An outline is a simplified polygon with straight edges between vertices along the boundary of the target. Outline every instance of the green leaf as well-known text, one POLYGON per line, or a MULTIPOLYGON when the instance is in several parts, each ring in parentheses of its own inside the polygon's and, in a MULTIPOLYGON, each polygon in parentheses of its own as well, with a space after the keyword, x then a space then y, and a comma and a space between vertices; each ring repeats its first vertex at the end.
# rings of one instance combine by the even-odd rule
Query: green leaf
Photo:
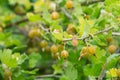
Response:
POLYGON ((63 32, 64 37, 67 38, 72 38, 73 36, 68 34, 67 32, 63 32))
POLYGON ((14 5, 16 4, 18 0, 8 0, 9 2, 9 4, 14 5))
POLYGON ((45 5, 45 1, 43 0, 38 0, 34 3, 33 7, 35 12, 40 12, 44 10, 45 9, 43 9, 45 5))
POLYGON ((22 45, 22 46, 15 47, 13 48, 13 52, 18 52, 23 51, 28 47, 26 45, 22 45))
POLYGON ((94 42, 92 43, 95 43, 100 46, 107 46, 107 43, 105 38, 104 37, 106 36, 102 36, 98 35, 97 37, 94 37, 94 42))
POLYGON ((100 26, 102 28, 105 26, 106 22, 105 18, 101 18, 97 20, 95 26, 100 26))
POLYGON ((41 59, 41 55, 37 53, 31 53, 29 56, 29 67, 32 68, 37 65, 35 64, 41 59))
POLYGON ((43 20, 48 24, 50 24, 52 21, 51 16, 47 9, 45 8, 47 7, 42 8, 44 9, 43 12, 43 20))
POLYGON ((22 43, 19 42, 21 41, 12 37, 8 37, 5 41, 5 46, 7 47, 15 45, 18 46, 22 43))
POLYGON ((53 21, 51 24, 51 25, 50 29, 53 30, 57 30, 62 31, 62 26, 60 26, 58 21, 53 21))
POLYGON ((52 35, 57 39, 61 41, 63 40, 63 33, 57 33, 53 32, 52 35))
POLYGON ((92 64, 94 65, 89 64, 85 66, 83 70, 84 70, 84 74, 87 76, 98 76, 101 71, 102 67, 102 65, 100 64, 92 64))
POLYGON ((18 64, 22 64, 27 58, 28 60, 28 56, 26 54, 22 54, 19 58, 18 60, 18 64))
POLYGON ((89 25, 89 21, 87 21, 82 17, 80 17, 79 20, 80 25, 78 29, 79 29, 79 34, 83 37, 87 36, 89 33, 91 26, 90 27, 91 23, 89 25))
POLYGON ((55 80, 52 78, 44 78, 44 80, 55 80))
POLYGON ((95 4, 93 7, 95 8, 93 9, 92 15, 91 15, 93 18, 98 18, 100 14, 100 10, 101 10, 101 5, 98 5, 96 6, 95 4), (95 7, 94 6, 95 6, 95 7))
POLYGON ((54 65, 56 64, 52 65, 52 67, 54 70, 54 74, 57 74, 62 73, 62 67, 59 65, 54 65))
POLYGON ((63 75, 60 77, 60 80, 69 80, 67 76, 63 75))
MULTIPOLYGON (((81 5, 80 6, 79 2, 75 1, 77 2, 72 3, 77 6, 73 9, 73 12, 76 12, 72 14, 78 18, 79 15, 80 17, 82 13, 83 13, 81 5)), ((87 11, 88 11, 88 10, 87 9, 87 11)))
POLYGON ((106 38, 110 38, 112 35, 112 31, 109 31, 107 35, 106 34, 106 38))
POLYGON ((6 66, 13 68, 15 68, 17 66, 17 62, 16 58, 12 56, 12 51, 9 49, 5 49, 1 54, 1 59, 2 63, 6 64, 6 66))
POLYGON ((26 70, 21 70, 22 73, 29 74, 36 74, 36 72, 40 69, 35 69, 30 71, 26 70))
POLYGON ((119 15, 120 13, 120 1, 118 0, 105 0, 105 5, 106 3, 105 9, 109 12, 113 13, 115 15, 119 15))
POLYGON ((68 80, 76 80, 78 76, 77 75, 77 69, 76 71, 75 66, 74 68, 72 63, 69 63, 66 69, 65 70, 65 76, 67 76, 68 80))
POLYGON ((89 76, 89 80, 96 80, 96 77, 93 76, 89 76))
POLYGON ((105 4, 107 5, 111 5, 111 4, 116 2, 120 0, 105 0, 105 4))
POLYGON ((84 13, 89 14, 89 15, 92 14, 93 10, 92 7, 88 7, 84 6, 86 7, 82 7, 84 13))
POLYGON ((118 60, 118 58, 114 58, 108 63, 107 67, 108 69, 112 68, 117 64, 118 60))
POLYGON ((17 4, 18 3, 25 6, 25 9, 29 10, 31 8, 31 4, 29 0, 17 0, 17 4))
POLYGON ((114 54, 110 55, 107 59, 107 62, 109 62, 114 58, 120 56, 120 54, 114 54))
POLYGON ((6 38, 4 33, 0 33, 0 41, 5 39, 6 38))
POLYGON ((27 18, 28 16, 29 21, 34 22, 42 20, 41 19, 41 18, 39 14, 27 13, 27 18))

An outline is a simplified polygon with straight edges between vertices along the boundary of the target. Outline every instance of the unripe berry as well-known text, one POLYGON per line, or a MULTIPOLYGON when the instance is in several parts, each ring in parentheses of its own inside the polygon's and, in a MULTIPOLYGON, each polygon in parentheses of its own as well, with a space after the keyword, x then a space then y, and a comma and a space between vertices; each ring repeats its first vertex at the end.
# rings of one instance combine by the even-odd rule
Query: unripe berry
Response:
POLYGON ((80 53, 80 56, 78 60, 79 60, 79 62, 82 57, 85 58, 89 57, 90 54, 88 52, 88 47, 84 46, 86 47, 83 47, 80 53))
POLYGON ((37 53, 38 52, 38 48, 34 47, 33 48, 29 48, 27 49, 27 53, 30 54, 33 52, 37 53))
POLYGON ((81 53, 80 56, 84 58, 86 58, 90 56, 90 54, 86 52, 87 53, 81 53))
POLYGON ((62 44, 58 45, 59 52, 60 51, 64 50, 64 46, 65 45, 62 44))
POLYGON ((5 69, 4 75, 8 77, 11 76, 12 76, 12 72, 8 69, 5 69))
POLYGON ((3 30, 1 26, 0 28, 0 32, 4 31, 3 30))
POLYGON ((66 31, 68 34, 72 34, 72 35, 76 33, 76 30, 72 24, 69 24, 66 30, 66 31))
POLYGON ((83 53, 89 52, 88 51, 88 47, 83 47, 81 51, 83 53))
POLYGON ((120 69, 117 69, 117 74, 119 78, 120 76, 120 69))
POLYGON ((51 52, 53 53, 57 53, 58 51, 58 47, 56 45, 52 45, 51 48, 51 52))
POLYGON ((110 45, 108 48, 108 50, 111 54, 115 52, 116 48, 116 46, 114 45, 110 45))
POLYGON ((111 37, 110 37, 105 40, 109 43, 112 42, 113 38, 111 37))
POLYGON ((25 13, 25 11, 23 7, 19 5, 18 4, 15 8, 15 12, 18 14, 20 14, 20 15, 25 13))
POLYGON ((84 17, 85 19, 89 19, 89 15, 86 15, 85 13, 84 17))
POLYGON ((78 46, 78 40, 75 38, 72 39, 72 44, 74 47, 78 46))
POLYGON ((67 58, 69 54, 68 55, 68 51, 64 50, 61 52, 61 57, 65 59, 66 58, 67 58))
POLYGON ((90 46, 89 48, 88 46, 88 53, 92 54, 96 54, 95 53, 96 50, 94 46, 90 46))
POLYGON ((69 9, 71 9, 73 6, 73 2, 70 0, 68 0, 66 3, 66 7, 69 9))
POLYGON ((53 20, 55 20, 59 18, 59 16, 58 12, 54 12, 56 11, 52 12, 51 16, 53 20))
POLYGON ((36 36, 39 37, 41 36, 41 33, 40 29, 36 29, 36 36))
POLYGON ((46 46, 45 49, 46 52, 50 52, 50 46, 46 46))
POLYGON ((57 59, 59 59, 59 53, 57 52, 58 53, 53 54, 55 53, 52 53, 52 58, 56 60, 57 59))
POLYGON ((49 43, 45 40, 42 40, 40 43, 40 47, 43 48, 45 48, 48 44, 49 43))
POLYGON ((29 37, 32 38, 35 36, 36 32, 35 30, 31 30, 29 33, 29 37))
POLYGON ((38 28, 32 28, 34 29, 30 30, 29 35, 30 38, 39 37, 40 37, 41 33, 40 34, 40 29, 38 28))

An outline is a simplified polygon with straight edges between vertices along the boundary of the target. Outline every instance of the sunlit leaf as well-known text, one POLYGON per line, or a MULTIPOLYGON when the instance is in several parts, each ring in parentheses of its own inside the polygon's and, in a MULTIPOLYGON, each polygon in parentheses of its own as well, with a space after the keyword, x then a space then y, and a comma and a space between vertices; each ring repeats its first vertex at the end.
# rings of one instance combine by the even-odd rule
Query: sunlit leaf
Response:
POLYGON ((54 65, 56 64, 52 65, 52 67, 54 70, 54 74, 57 74, 62 73, 62 69, 60 65, 54 65))
POLYGON ((114 54, 110 55, 107 59, 108 63, 109 62, 114 58, 120 56, 120 54, 114 54))
POLYGON ((55 38, 61 41, 63 38, 63 33, 54 33, 56 32, 52 33, 55 38))
POLYGON ((2 63, 8 66, 13 68, 17 66, 17 61, 15 57, 12 57, 12 51, 8 49, 6 49, 2 52, 4 53, 1 53, 1 59, 2 63))
POLYGON ((39 14, 27 13, 27 16, 29 20, 33 22, 38 21, 42 20, 41 19, 40 15, 39 14))
POLYGON ((37 53, 31 53, 29 56, 29 67, 32 68, 35 66, 39 59, 40 60, 41 59, 41 55, 37 53))

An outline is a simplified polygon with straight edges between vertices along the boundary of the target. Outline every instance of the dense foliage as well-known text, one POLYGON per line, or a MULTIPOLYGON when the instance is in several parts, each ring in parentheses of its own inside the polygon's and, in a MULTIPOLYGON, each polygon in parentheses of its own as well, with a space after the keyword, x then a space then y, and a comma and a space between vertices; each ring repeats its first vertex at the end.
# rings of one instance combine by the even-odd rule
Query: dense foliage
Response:
POLYGON ((120 78, 120 36, 120 0, 0 0, 0 80, 119 80, 120 78))

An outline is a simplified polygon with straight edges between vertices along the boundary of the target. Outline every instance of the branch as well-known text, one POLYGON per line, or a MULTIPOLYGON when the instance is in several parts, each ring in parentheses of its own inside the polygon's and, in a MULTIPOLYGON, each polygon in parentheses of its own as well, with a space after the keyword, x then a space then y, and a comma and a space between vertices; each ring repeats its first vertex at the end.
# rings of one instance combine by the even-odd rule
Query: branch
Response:
POLYGON ((103 66, 102 70, 99 76, 98 75, 98 80, 103 80, 104 75, 105 77, 106 68, 108 64, 108 61, 106 61, 103 66))
POLYGON ((17 25, 21 23, 29 21, 28 20, 28 18, 26 17, 22 19, 13 23, 10 23, 5 26, 7 27, 11 27, 9 26, 17 25))
POLYGON ((19 26, 16 26, 16 27, 20 32, 20 33, 25 34, 23 35, 27 37, 28 35, 28 31, 25 30, 19 26))
POLYGON ((12 80, 12 77, 11 76, 7 77, 10 79, 8 80, 12 80))
POLYGON ((86 6, 92 4, 100 2, 104 2, 106 0, 94 0, 92 1, 86 1, 81 3, 82 6, 86 6))
POLYGON ((48 74, 49 75, 44 75, 36 76, 36 79, 41 78, 46 78, 51 77, 60 78, 61 76, 60 75, 48 74))
POLYGON ((112 35, 116 36, 120 36, 120 33, 118 32, 112 32, 112 35))
POLYGON ((40 24, 38 24, 40 28, 44 31, 48 33, 50 32, 50 29, 49 28, 45 28, 44 25, 40 24))
MULTIPOLYGON (((106 32, 107 32, 113 29, 113 27, 109 27, 111 28, 108 28, 104 30, 94 33, 93 36, 94 36, 101 33, 106 32)), ((77 38, 77 40, 84 40, 91 37, 91 35, 81 38, 77 38)), ((73 39, 74 38, 69 38, 67 39, 62 40, 64 41, 69 41, 73 39)))
POLYGON ((67 17, 72 20, 72 16, 64 9, 66 8, 61 8, 61 10, 66 16, 67 17))
POLYGON ((115 28, 111 27, 106 29, 105 29, 94 34, 92 35, 96 35, 101 33, 110 31, 111 30, 115 28))

